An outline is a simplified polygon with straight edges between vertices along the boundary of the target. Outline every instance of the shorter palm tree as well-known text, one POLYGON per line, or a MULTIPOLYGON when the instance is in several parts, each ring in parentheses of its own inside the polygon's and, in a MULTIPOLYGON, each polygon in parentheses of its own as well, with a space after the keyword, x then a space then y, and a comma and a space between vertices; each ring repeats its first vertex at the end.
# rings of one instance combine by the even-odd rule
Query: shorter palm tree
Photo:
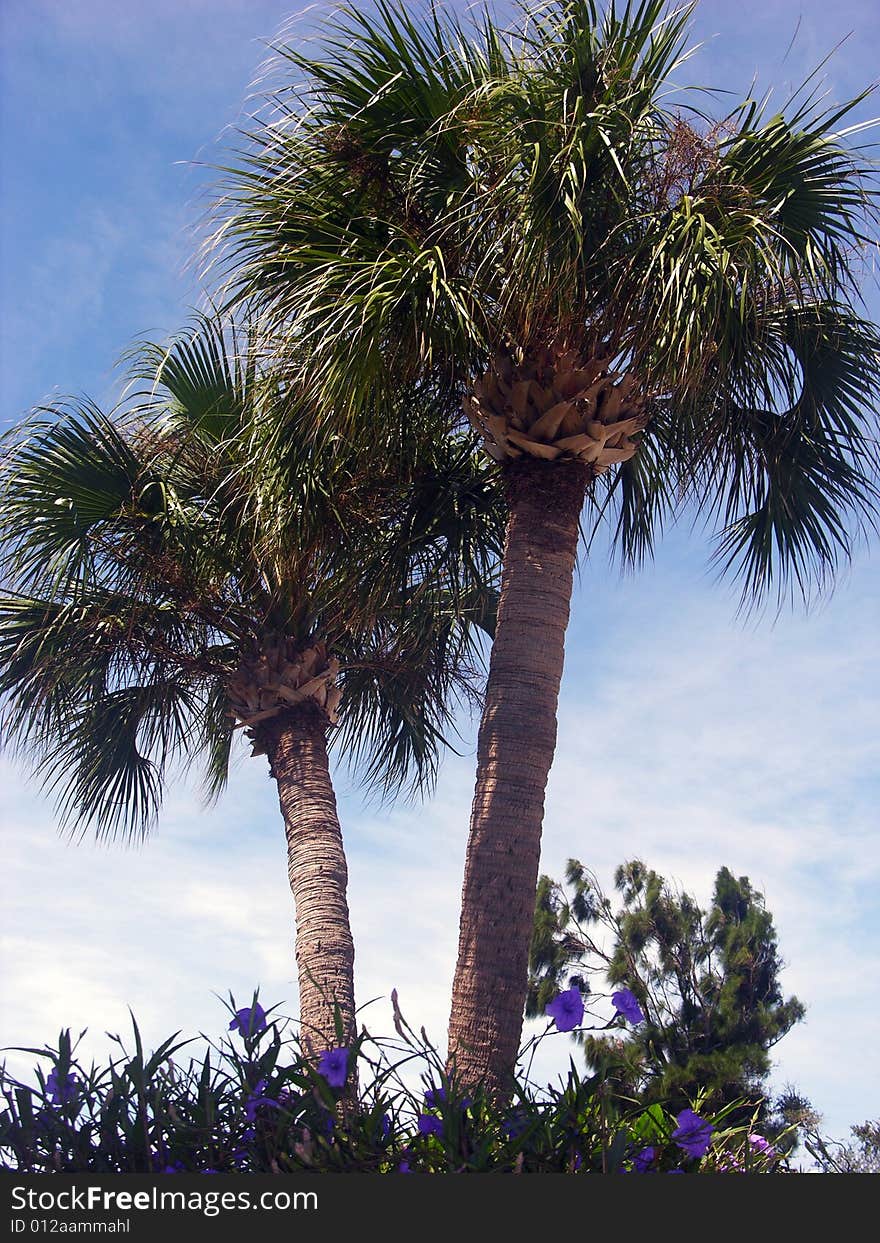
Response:
POLYGON ((335 740, 372 782, 390 790, 431 782, 457 698, 473 693, 480 646, 474 623, 491 628, 498 507, 470 446, 442 447, 432 461, 392 459, 309 429, 297 394, 255 365, 254 351, 213 320, 164 349, 146 345, 137 352, 135 374, 151 378, 151 388, 110 418, 86 402, 39 411, 7 439, 2 472, 2 537, 7 566, 0 606, 0 693, 5 701, 5 731, 56 794, 62 822, 127 836, 146 833, 160 806, 165 777, 174 762, 201 763, 207 796, 215 799, 227 780, 233 738, 241 730, 268 760, 285 820, 290 881, 296 905, 300 1008, 304 1042, 318 1048, 347 1042, 354 1033, 353 945, 347 903, 347 869, 328 758, 328 743, 335 740), (457 507, 435 493, 449 478, 458 479, 457 507), (271 435, 260 415, 270 407, 275 418, 271 435))

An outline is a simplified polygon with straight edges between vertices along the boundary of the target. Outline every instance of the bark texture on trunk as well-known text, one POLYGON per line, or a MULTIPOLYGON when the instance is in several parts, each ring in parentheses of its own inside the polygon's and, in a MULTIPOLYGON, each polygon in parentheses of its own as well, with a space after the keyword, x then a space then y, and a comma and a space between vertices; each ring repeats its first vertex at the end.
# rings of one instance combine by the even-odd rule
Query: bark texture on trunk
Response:
POLYGON ((459 1083, 474 1086, 482 1082, 495 1093, 507 1089, 518 1052, 527 987, 528 954, 532 932, 546 784, 556 743, 556 714, 582 506, 591 467, 581 462, 550 463, 525 457, 505 468, 510 508, 497 624, 478 744, 478 767, 464 877, 459 944, 449 1029, 449 1066, 459 1083))
POLYGON ((354 947, 347 903, 347 867, 329 766, 326 741, 327 717, 314 704, 304 704, 261 724, 258 736, 269 757, 271 773, 276 783, 287 837, 289 878, 296 909, 296 957, 298 973, 303 1048, 316 1054, 339 1045, 334 1015, 337 1006, 342 1019, 343 1043, 347 1047, 355 1033, 354 972, 354 947))

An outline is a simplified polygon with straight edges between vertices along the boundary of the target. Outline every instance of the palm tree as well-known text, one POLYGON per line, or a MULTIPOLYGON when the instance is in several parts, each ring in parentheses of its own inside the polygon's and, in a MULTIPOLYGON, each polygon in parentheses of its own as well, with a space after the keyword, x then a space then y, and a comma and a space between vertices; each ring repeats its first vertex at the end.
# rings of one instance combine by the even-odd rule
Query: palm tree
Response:
POLYGON ((806 87, 777 116, 750 100, 718 119, 670 101, 672 76, 686 59, 690 6, 671 11, 659 0, 601 7, 592 0, 551 0, 504 31, 485 13, 471 31, 433 9, 423 18, 381 1, 368 16, 347 8, 332 20, 319 50, 279 49, 295 74, 274 93, 274 112, 228 170, 212 252, 222 254, 228 298, 257 307, 274 348, 292 357, 305 346, 327 410, 354 426, 390 382, 421 377, 461 390, 465 411, 502 476, 509 510, 501 594, 481 729, 449 1035, 451 1064, 464 1080, 506 1084, 517 1053, 525 995, 545 788, 556 739, 556 708, 583 503, 609 519, 624 562, 646 556, 665 519, 690 504, 715 528, 720 568, 741 576, 744 603, 760 601, 774 586, 780 599, 827 585, 874 510, 878 456, 873 431, 879 373, 877 328, 860 313, 857 282, 861 258, 876 236, 877 194, 872 165, 842 123, 865 96, 825 110, 806 87))
POLYGON ((0 607, 0 693, 6 701, 5 728, 57 795, 63 821, 111 834, 146 833, 160 806, 164 776, 175 760, 202 764, 207 795, 216 798, 226 782, 234 733, 242 730, 271 765, 286 830, 289 876, 296 907, 300 1013, 305 1048, 347 1045, 355 1031, 354 952, 346 897, 347 868, 328 759, 328 741, 335 741, 372 782, 391 790, 430 782, 457 697, 472 692, 479 654, 475 622, 491 630, 497 504, 466 442, 417 463, 383 459, 378 437, 368 453, 339 437, 310 434, 296 393, 257 365, 254 350, 218 322, 207 319, 168 348, 140 347, 133 371, 152 385, 112 418, 86 402, 38 412, 6 440, 0 530, 8 565, 0 607), (286 419, 283 451, 259 422, 268 406, 286 419), (460 485, 457 513, 435 488, 452 471, 460 485), (259 465, 248 468, 243 440, 259 465))

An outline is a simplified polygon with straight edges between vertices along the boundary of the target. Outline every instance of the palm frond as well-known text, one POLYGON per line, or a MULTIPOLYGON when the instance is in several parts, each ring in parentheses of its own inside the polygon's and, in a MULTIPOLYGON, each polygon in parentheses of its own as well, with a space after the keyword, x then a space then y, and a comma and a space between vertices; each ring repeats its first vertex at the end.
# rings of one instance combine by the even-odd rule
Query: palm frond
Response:
POLYGON ((89 401, 37 409, 25 422, 5 434, 0 445, 0 535, 6 551, 4 572, 19 583, 36 585, 57 580, 73 582, 89 574, 99 553, 91 539, 96 524, 112 519, 133 502, 141 464, 117 426, 89 401))
POLYGON ((636 569, 652 557, 657 539, 680 516, 686 497, 679 478, 683 465, 679 455, 674 416, 664 403, 658 400, 652 403, 650 421, 641 436, 638 453, 614 472, 608 472, 588 494, 589 532, 586 545, 589 552, 600 529, 610 529, 610 551, 618 558, 622 568, 636 569))
POLYGON ((220 798, 228 783, 234 736, 234 721, 230 712, 227 690, 224 679, 217 677, 213 681, 205 680, 200 687, 202 697, 199 711, 191 727, 191 763, 200 769, 203 794, 207 805, 213 805, 220 798))
POLYGON ((169 764, 186 750, 195 703, 191 688, 161 676, 151 683, 117 688, 80 704, 54 749, 46 745, 35 770, 55 795, 61 824, 83 831, 93 826, 99 837, 144 837, 153 824, 161 806, 164 776, 169 764))
POLYGON ((805 600, 830 585, 839 563, 848 560, 858 533, 876 524, 880 467, 878 420, 880 409, 880 330, 853 314, 845 305, 821 304, 814 307, 782 309, 776 317, 774 337, 768 336, 762 357, 752 359, 752 374, 739 377, 740 385, 723 388, 696 434, 703 439, 694 477, 702 497, 702 510, 712 519, 721 518, 724 524, 715 558, 720 569, 741 578, 744 604, 762 601, 774 587, 780 602, 792 588, 805 600))
POLYGON ((229 439, 239 428, 253 397, 256 357, 249 345, 251 335, 247 328, 241 333, 233 321, 225 322, 215 315, 198 315, 189 329, 162 344, 145 340, 132 347, 124 356, 132 381, 146 382, 148 387, 145 395, 151 407, 160 406, 165 424, 216 446, 229 439))
POLYGON ((221 647, 208 654, 203 637, 185 616, 163 605, 136 604, 120 594, 81 589, 70 601, 6 595, 0 597, 0 698, 3 702, 4 745, 12 746, 55 791, 62 820, 69 825, 93 824, 99 833, 141 834, 147 830, 158 809, 164 773, 169 763, 189 753, 194 727, 204 715, 203 690, 229 662, 229 652, 221 647))

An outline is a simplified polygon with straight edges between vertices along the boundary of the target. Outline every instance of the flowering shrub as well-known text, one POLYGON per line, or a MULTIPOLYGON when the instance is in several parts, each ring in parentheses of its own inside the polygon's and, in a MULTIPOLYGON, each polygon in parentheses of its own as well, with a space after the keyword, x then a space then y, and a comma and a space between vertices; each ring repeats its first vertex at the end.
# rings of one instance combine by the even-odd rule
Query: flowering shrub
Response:
MULTIPOLYGON (((597 1076, 582 1079, 573 1065, 565 1081, 539 1090, 524 1079, 517 1082, 509 1100, 499 1101, 479 1093, 462 1094, 449 1080, 437 1050, 408 1026, 394 999, 396 1038, 377 1040, 364 1031, 352 1045, 304 1054, 288 1022, 263 1009, 255 995, 251 1006, 238 1008, 232 998, 229 1034, 183 1063, 177 1056, 190 1042, 171 1037, 147 1056, 135 1022, 131 1050, 117 1037, 118 1052, 104 1066, 83 1066, 68 1031, 61 1034, 56 1048, 26 1050, 41 1059, 32 1084, 21 1083, 0 1069, 0 1162, 4 1168, 24 1172, 203 1172, 559 1172, 574 1173, 767 1172, 786 1168, 766 1139, 748 1128, 727 1126, 725 1110, 711 1118, 700 1112, 700 1101, 673 1117, 659 1103, 645 1108, 615 1096, 610 1083, 597 1076), (423 1076, 417 1091, 403 1079, 416 1066, 423 1076)), ((563 1028, 578 1014, 574 996, 558 1007, 557 1024, 563 1028)))

